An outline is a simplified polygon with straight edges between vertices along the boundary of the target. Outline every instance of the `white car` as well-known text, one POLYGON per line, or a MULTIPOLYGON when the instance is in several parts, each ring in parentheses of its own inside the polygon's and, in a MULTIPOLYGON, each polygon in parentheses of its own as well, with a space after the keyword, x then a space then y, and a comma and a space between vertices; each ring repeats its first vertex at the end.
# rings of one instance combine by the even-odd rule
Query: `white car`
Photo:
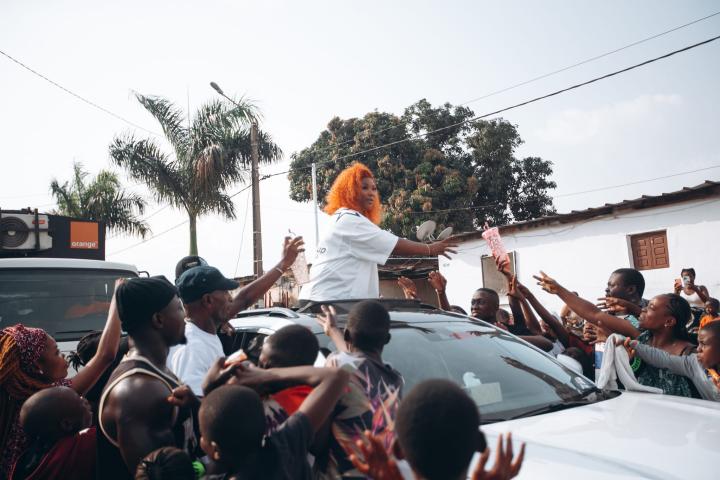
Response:
MULTIPOLYGON (((383 354, 384 359, 404 375, 407 393, 417 382, 431 378, 451 379, 466 389, 479 407, 488 445, 494 448, 499 434, 511 431, 516 444, 527 442, 527 454, 518 479, 684 479, 695 480, 720 478, 720 405, 712 402, 671 396, 600 390, 588 379, 569 370, 550 356, 512 335, 482 321, 405 300, 382 300, 390 312, 392 337, 383 354)), ((323 364, 325 356, 336 349, 313 319, 320 306, 312 304, 298 311, 280 308, 245 311, 231 321, 236 335, 225 340, 226 354, 243 348, 252 360, 258 354, 264 338, 286 325, 295 324, 305 325, 317 334, 322 349, 317 364, 323 364)), ((340 327, 352 302, 333 302, 339 313, 340 327)))

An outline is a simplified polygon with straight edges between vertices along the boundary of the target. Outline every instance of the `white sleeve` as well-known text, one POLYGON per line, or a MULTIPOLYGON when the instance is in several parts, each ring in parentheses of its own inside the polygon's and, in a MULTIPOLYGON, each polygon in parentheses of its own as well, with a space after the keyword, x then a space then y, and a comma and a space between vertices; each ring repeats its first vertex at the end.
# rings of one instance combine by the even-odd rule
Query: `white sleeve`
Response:
POLYGON ((398 242, 398 237, 390 232, 383 230, 364 217, 360 218, 349 215, 341 220, 345 220, 343 227, 344 233, 351 251, 351 255, 359 259, 375 263, 380 265, 385 264, 398 242))

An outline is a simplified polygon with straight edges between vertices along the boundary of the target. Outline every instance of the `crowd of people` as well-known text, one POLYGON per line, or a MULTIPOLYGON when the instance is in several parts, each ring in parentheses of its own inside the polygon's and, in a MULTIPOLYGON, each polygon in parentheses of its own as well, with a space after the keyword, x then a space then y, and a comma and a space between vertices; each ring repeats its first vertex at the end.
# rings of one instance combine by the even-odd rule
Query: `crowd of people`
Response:
MULTIPOLYGON (((526 452, 522 444, 516 454, 511 435, 500 436, 492 453, 481 429, 481 411, 463 388, 447 380, 425 380, 406 393, 403 375, 383 360, 384 347, 391 341, 391 317, 379 298, 377 267, 392 255, 449 255, 456 246, 449 240, 426 244, 399 238, 379 228, 380 202, 372 173, 359 163, 339 174, 328 196, 326 210, 335 220, 320 245, 300 302, 326 302, 316 319, 336 348, 321 367, 314 366, 320 349, 316 335, 301 325, 288 325, 266 338, 253 362, 242 351, 226 356, 227 321, 256 301, 288 270, 303 247, 302 238, 285 238, 281 262, 244 289, 199 257, 186 257, 177 264, 174 283, 163 277, 118 280, 104 330, 84 336, 71 360, 79 373, 68 379, 68 365, 51 336, 43 330, 17 324, 0 331, 0 477, 8 480, 69 478, 84 479, 329 479, 334 478, 415 479, 511 479, 519 474, 526 452), (356 299, 341 330, 332 302, 342 299, 356 299), (470 472, 473 456, 480 457, 470 472)), ((542 272, 535 278, 544 291, 559 297, 566 305, 557 317, 511 272, 508 263, 498 259, 498 268, 507 280, 508 311, 502 308, 497 291, 479 287, 470 300, 470 317, 502 328, 556 357, 566 367, 600 382, 621 371, 624 388, 653 388, 666 394, 720 401, 720 320, 717 302, 704 286, 695 285, 695 270, 684 268, 672 291, 644 300, 645 281, 640 271, 624 267, 612 272, 600 303, 586 300, 542 272), (617 349, 628 356, 610 354, 617 349)), ((448 303, 447 280, 437 271, 426 279, 435 290, 439 309, 465 314, 462 308, 448 303)), ((418 298, 415 283, 403 277, 398 281, 407 298, 418 298)))

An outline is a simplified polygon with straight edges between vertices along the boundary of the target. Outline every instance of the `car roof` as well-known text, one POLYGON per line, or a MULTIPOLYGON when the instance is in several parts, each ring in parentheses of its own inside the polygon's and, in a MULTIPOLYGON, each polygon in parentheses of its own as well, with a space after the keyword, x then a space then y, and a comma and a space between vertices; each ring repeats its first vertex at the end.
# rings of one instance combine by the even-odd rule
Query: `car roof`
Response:
MULTIPOLYGON (((230 323, 234 328, 252 327, 265 328, 274 331, 289 325, 296 324, 302 325, 308 328, 316 334, 322 333, 322 329, 315 318, 320 311, 321 305, 333 305, 337 311, 338 321, 340 325, 344 324, 347 313, 351 307, 362 300, 353 299, 328 302, 315 302, 297 310, 281 307, 247 310, 239 313, 230 323)), ((393 299, 373 299, 384 305, 388 310, 392 323, 399 324, 413 324, 443 321, 466 321, 485 324, 473 318, 452 312, 441 310, 434 306, 422 303, 417 300, 393 299)))

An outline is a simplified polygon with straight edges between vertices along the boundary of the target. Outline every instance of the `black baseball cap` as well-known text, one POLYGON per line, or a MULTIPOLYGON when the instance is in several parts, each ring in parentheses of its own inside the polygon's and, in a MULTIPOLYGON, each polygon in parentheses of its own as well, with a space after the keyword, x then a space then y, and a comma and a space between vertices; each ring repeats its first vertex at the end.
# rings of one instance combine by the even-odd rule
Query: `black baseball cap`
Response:
POLYGON ((175 270, 175 276, 176 282, 183 273, 189 269, 198 266, 207 266, 208 264, 206 260, 199 256, 195 255, 191 255, 182 258, 177 264, 175 270))
POLYGON ((217 291, 226 291, 238 288, 240 285, 237 281, 226 278, 222 274, 217 268, 204 265, 200 265, 186 270, 176 281, 176 285, 178 289, 180 297, 184 303, 191 303, 200 299, 203 295, 217 291))

